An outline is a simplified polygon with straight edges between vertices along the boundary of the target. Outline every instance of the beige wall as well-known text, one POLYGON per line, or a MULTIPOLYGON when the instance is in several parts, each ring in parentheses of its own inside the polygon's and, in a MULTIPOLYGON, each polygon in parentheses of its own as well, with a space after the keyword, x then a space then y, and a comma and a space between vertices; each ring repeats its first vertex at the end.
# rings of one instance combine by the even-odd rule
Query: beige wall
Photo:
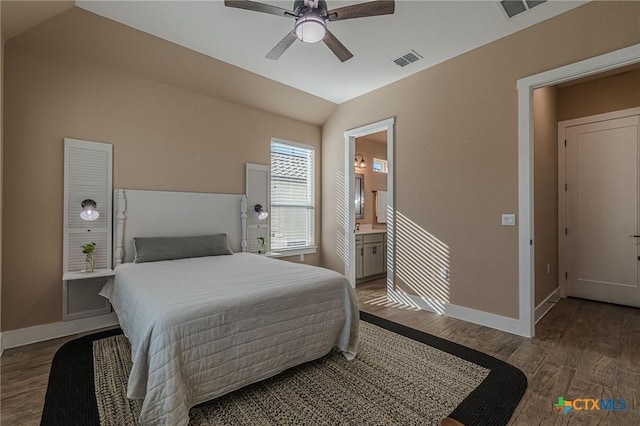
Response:
POLYGON ((554 291, 558 288, 558 145, 557 114, 557 87, 544 87, 533 91, 534 159, 534 181, 535 265, 535 305, 537 306, 554 291))
MULTIPOLYGON (((341 105, 323 127, 323 263, 332 269, 344 271, 344 262, 337 247, 337 236, 344 232, 338 226, 344 221, 333 212, 342 211, 338 203, 344 191, 338 182, 343 182, 343 131, 395 116, 395 216, 405 225, 396 227, 395 245, 410 247, 412 243, 424 248, 429 241, 437 243, 438 251, 416 250, 418 261, 425 266, 434 260, 450 266, 450 279, 442 289, 418 288, 409 275, 402 281, 396 274, 395 283, 410 292, 425 295, 436 290, 446 302, 514 318, 518 317, 518 228, 500 226, 500 213, 518 213, 517 79, 635 44, 640 42, 640 2, 591 2, 586 5, 455 58, 341 105)), ((410 260, 400 265, 397 260, 395 269, 411 270, 410 260)))
MULTIPOLYGON (((245 193, 245 163, 269 164, 270 137, 311 144, 317 148, 316 193, 320 194, 321 129, 317 126, 231 103, 104 67, 21 47, 9 41, 6 46, 5 77, 4 200, 2 294, 2 331, 61 321, 61 304, 63 193, 63 137, 111 143, 114 147, 114 188, 126 188, 228 193, 245 193)), ((319 194, 316 200, 318 243, 321 235, 320 213, 322 209, 319 194)), ((305 256, 305 263, 319 264, 319 255, 305 256)))
POLYGON ((387 156, 387 144, 368 139, 366 137, 356 138, 356 152, 363 155, 367 164, 367 168, 356 168, 356 173, 364 174, 365 190, 364 218, 356 220, 357 223, 370 224, 377 226, 384 226, 377 222, 375 214, 375 195, 372 191, 382 190, 387 191, 387 173, 373 172, 373 157, 386 160, 387 156))
POLYGON ((561 121, 609 112, 631 108, 640 106, 640 68, 627 72, 561 88, 558 91, 558 120, 561 121))
POLYGON ((131 74, 204 95, 321 126, 335 109, 336 104, 250 72, 243 69, 94 14, 77 7, 73 7, 19 35, 11 42, 25 47, 76 58, 102 67, 131 74))

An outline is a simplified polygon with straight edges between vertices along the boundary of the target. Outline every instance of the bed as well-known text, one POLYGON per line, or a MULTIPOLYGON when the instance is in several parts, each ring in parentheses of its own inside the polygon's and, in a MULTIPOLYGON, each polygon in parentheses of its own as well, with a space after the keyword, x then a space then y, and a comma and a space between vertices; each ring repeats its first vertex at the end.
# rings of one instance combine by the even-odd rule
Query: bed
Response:
POLYGON ((336 347, 349 359, 355 358, 358 336, 358 312, 352 288, 344 276, 326 269, 277 260, 245 252, 246 203, 245 196, 121 190, 116 190, 115 280, 104 287, 101 294, 109 299, 131 344, 133 364, 127 390, 127 397, 144 399, 140 420, 144 425, 187 425, 190 407, 280 373, 290 367, 322 357, 336 347), (133 263, 133 237, 201 235, 227 233, 234 254, 133 263))

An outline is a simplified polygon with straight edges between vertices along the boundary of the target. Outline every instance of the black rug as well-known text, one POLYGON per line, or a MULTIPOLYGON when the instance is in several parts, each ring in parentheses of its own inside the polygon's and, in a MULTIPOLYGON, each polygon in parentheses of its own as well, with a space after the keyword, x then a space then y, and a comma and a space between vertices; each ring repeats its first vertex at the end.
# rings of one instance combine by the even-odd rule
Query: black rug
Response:
MULTIPOLYGON (((449 416, 466 425, 502 425, 507 423, 526 389, 527 383, 526 378, 520 370, 502 361, 474 350, 366 313, 361 312, 361 319, 368 322, 456 356, 488 369, 489 373, 485 380, 458 405, 449 416)), ((116 329, 83 337, 66 343, 56 354, 53 360, 41 424, 45 425, 100 425, 95 395, 93 364, 93 341, 120 334, 122 330, 116 329)))

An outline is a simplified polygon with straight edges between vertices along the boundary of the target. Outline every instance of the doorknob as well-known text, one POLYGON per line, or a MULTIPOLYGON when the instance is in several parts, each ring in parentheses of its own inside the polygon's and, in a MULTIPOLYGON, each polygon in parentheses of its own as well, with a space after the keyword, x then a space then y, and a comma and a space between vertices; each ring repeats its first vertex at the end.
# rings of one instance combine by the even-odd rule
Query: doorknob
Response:
POLYGON ((630 238, 640 238, 640 235, 629 235, 630 238))

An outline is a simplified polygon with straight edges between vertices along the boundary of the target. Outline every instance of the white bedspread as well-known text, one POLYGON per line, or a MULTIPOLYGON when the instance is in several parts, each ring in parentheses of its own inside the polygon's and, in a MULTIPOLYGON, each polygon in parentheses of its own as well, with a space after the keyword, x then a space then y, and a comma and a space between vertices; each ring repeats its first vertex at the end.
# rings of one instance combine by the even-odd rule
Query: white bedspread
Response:
POLYGON ((274 375, 290 367, 319 358, 336 346, 351 360, 356 354, 359 318, 353 290, 344 276, 329 270, 243 253, 234 255, 133 264, 124 264, 117 267, 114 284, 105 285, 100 294, 109 299, 131 344, 133 365, 128 384, 127 397, 144 399, 140 422, 146 425, 187 425, 190 407, 274 375))

